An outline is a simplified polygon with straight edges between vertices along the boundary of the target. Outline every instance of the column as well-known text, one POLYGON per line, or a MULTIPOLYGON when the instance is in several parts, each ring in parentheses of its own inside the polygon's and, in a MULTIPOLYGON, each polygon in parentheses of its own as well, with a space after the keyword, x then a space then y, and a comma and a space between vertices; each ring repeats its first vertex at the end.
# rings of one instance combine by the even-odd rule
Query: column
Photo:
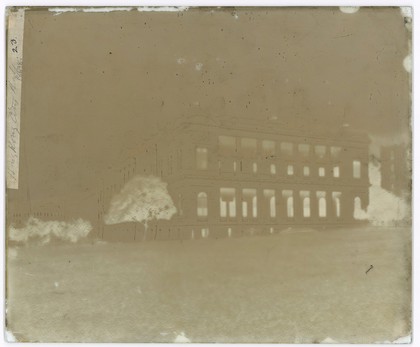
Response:
POLYGON ((309 220, 313 221, 318 222, 320 221, 319 212, 319 202, 318 197, 316 193, 316 190, 311 190, 309 191, 310 205, 310 216, 309 220))
POLYGON ((327 216, 326 218, 327 222, 332 222, 337 219, 336 214, 336 209, 335 202, 332 195, 332 190, 327 190, 326 193, 326 200, 327 212, 327 216))

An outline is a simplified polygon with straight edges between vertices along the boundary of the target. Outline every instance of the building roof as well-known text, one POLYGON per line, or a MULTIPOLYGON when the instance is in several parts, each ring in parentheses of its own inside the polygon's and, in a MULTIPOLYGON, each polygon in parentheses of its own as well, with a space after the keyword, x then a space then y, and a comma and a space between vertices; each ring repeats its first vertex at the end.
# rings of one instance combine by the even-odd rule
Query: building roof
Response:
POLYGON ((292 124, 279 118, 273 117, 264 120, 252 118, 238 117, 213 117, 201 115, 186 117, 182 117, 174 121, 167 129, 168 133, 172 133, 177 130, 186 129, 193 125, 212 127, 263 133, 269 133, 279 135, 295 136, 322 139, 338 139, 346 141, 367 143, 371 142, 366 132, 354 129, 346 124, 340 127, 327 127, 315 122, 310 124, 297 120, 292 124))

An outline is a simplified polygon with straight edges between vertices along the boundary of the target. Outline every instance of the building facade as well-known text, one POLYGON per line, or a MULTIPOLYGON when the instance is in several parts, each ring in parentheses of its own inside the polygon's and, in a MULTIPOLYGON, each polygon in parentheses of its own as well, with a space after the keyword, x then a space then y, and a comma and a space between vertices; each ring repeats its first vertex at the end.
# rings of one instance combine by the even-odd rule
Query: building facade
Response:
POLYGON ((403 144, 387 146, 381 147, 380 160, 381 158, 381 187, 398 196, 402 196, 409 191, 410 178, 409 169, 409 164, 407 152, 407 146, 403 144))
MULTIPOLYGON (((105 184, 98 199, 98 221, 103 235, 105 230, 117 227, 100 225, 111 197, 134 175, 155 175, 168 183, 168 190, 177 208, 177 214, 169 221, 159 221, 153 225, 149 238, 158 239, 192 239, 212 237, 230 237, 247 234, 272 233, 291 225, 343 225, 361 222, 354 218, 354 210, 366 209, 369 203, 369 181, 368 176, 369 138, 364 134, 356 133, 344 128, 333 131, 302 128, 292 129, 276 120, 260 122, 248 119, 217 119, 205 117, 193 117, 179 120, 149 141, 119 169, 112 175, 111 184, 105 184)), ((136 233, 134 223, 126 223, 118 227, 136 233)))

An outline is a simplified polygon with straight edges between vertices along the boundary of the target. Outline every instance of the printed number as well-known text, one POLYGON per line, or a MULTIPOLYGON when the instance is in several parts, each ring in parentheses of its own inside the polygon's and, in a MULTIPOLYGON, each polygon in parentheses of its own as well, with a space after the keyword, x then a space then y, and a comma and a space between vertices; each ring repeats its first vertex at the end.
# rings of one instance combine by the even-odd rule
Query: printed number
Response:
POLYGON ((18 50, 16 44, 17 46, 17 40, 15 39, 11 39, 10 42, 12 46, 15 46, 12 48, 12 52, 17 53, 18 53, 18 50))

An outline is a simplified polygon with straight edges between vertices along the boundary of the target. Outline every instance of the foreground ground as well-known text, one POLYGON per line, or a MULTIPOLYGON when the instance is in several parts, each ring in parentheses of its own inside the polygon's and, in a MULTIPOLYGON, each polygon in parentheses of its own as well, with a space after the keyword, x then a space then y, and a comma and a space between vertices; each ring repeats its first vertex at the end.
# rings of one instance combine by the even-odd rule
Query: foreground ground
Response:
POLYGON ((340 342, 358 342, 391 341, 410 333, 411 282, 410 277, 411 241, 410 230, 399 228, 371 228, 362 229, 310 230, 288 230, 277 235, 218 240, 151 242, 142 244, 114 243, 33 246, 10 248, 8 258, 8 287, 7 312, 8 328, 18 340, 53 342, 77 341, 84 342, 172 342, 184 334, 192 342, 319 342, 330 339, 340 342))

